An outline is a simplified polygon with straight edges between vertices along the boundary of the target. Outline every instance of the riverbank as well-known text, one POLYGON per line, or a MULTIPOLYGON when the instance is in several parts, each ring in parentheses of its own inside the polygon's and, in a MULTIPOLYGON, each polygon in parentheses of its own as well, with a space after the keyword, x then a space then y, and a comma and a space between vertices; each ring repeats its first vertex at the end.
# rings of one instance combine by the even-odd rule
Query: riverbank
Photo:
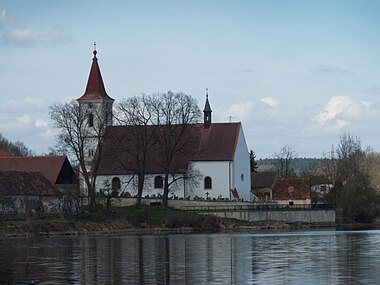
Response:
POLYGON ((70 221, 63 219, 39 220, 32 220, 6 221, 0 223, 0 237, 4 238, 19 237, 51 236, 62 235, 107 235, 130 234, 154 234, 177 233, 202 232, 229 232, 252 233, 267 231, 282 231, 308 229, 327 227, 322 225, 298 224, 289 224, 275 221, 271 221, 256 223, 249 223, 243 224, 231 220, 225 221, 217 219, 217 225, 213 220, 211 224, 209 219, 214 220, 215 217, 202 216, 203 220, 204 226, 182 226, 174 227, 165 225, 161 226, 143 225, 140 227, 133 226, 126 221, 118 220, 114 220, 99 222, 90 222, 70 221))
POLYGON ((89 213, 85 211, 79 215, 70 219, 59 217, 32 218, 26 219, 0 221, 0 237, 24 237, 43 236, 66 235, 108 235, 146 233, 156 234, 174 232, 236 232, 253 233, 267 231, 279 231, 302 230, 328 228, 356 226, 359 228, 364 225, 346 225, 291 223, 287 223, 274 221, 249 222, 238 220, 221 218, 213 216, 199 215, 194 212, 169 209, 153 208, 149 208, 137 209, 133 207, 114 208, 109 214, 102 208, 98 209, 96 213, 89 213))

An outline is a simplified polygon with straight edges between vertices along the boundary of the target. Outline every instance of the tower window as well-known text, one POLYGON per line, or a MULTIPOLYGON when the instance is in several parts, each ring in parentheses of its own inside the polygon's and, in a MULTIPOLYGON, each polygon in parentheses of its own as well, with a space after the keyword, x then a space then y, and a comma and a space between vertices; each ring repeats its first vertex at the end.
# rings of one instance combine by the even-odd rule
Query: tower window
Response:
POLYGON ((204 188, 207 189, 212 189, 212 181, 211 177, 207 176, 206 178, 205 176, 204 183, 204 188))
POLYGON ((94 125, 94 121, 93 114, 91 113, 89 114, 88 115, 88 123, 89 127, 93 127, 94 125))
POLYGON ((156 176, 154 180, 154 188, 163 188, 163 178, 160 176, 156 176))

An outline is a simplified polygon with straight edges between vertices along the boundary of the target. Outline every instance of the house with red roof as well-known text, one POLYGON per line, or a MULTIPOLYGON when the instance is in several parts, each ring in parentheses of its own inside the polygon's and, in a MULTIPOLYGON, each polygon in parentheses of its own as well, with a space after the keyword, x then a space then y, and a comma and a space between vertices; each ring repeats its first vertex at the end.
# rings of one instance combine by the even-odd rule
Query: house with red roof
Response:
MULTIPOLYGON (((185 199, 201 199, 250 200, 250 178, 249 155, 241 123, 212 123, 210 103, 207 94, 204 110, 204 122, 187 126, 184 137, 187 141, 186 149, 176 154, 172 168, 172 178, 178 181, 171 185, 169 196, 185 199)), ((135 160, 132 156, 133 150, 139 143, 130 139, 131 128, 138 128, 143 126, 112 126, 112 105, 114 100, 106 92, 98 64, 95 50, 92 64, 85 93, 77 100, 81 108, 86 110, 88 114, 88 124, 90 128, 95 118, 89 110, 93 109, 99 112, 106 126, 102 142, 102 148, 96 182, 96 188, 98 192, 105 191, 111 187, 113 191, 128 197, 137 195, 137 185, 135 160)), ((163 193, 163 159, 158 150, 159 146, 153 143, 149 148, 143 196, 156 197, 163 193)), ((88 135, 88 147, 85 152, 87 164, 87 169, 91 169, 91 163, 96 153, 97 146, 93 136, 88 135)), ((164 132, 167 126, 162 125, 156 133, 164 132)))
POLYGON ((273 200, 278 204, 291 205, 289 206, 296 205, 311 205, 311 198, 310 189, 308 185, 301 179, 279 179, 275 185, 272 190, 273 200))
POLYGON ((0 157, 0 171, 6 172, 9 171, 37 172, 39 172, 45 176, 52 184, 57 185, 71 185, 77 183, 77 179, 72 167, 66 156, 34 156, 24 157, 18 156, 20 157, 0 157))
POLYGON ((57 214, 62 213, 61 200, 61 194, 49 179, 39 172, 17 171, 0 171, 0 215, 5 216, 10 215, 19 217, 21 216, 57 214))
POLYGON ((276 183, 280 178, 277 172, 252 172, 251 175, 251 192, 252 196, 251 200, 255 202, 263 203, 272 202, 273 200, 273 195, 272 190, 276 183))
POLYGON ((1 149, 0 150, 0 158, 7 157, 11 157, 14 156, 10 153, 1 149))

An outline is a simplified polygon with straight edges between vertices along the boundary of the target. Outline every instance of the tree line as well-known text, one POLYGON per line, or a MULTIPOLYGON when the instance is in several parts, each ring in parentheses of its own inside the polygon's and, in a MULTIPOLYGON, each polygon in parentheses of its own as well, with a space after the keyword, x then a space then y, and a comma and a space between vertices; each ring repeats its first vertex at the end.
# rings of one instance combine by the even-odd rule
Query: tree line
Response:
POLYGON ((13 142, 12 142, 4 137, 1 133, 0 135, 0 150, 3 150, 15 156, 28 156, 33 155, 33 151, 27 147, 24 143, 19 141, 13 142))

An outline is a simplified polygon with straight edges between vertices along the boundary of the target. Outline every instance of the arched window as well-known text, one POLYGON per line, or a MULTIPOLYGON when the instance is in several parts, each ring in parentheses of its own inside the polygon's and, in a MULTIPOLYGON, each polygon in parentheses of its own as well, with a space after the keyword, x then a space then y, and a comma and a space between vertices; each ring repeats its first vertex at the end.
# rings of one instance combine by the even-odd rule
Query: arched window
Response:
POLYGON ((206 178, 205 176, 204 183, 204 188, 207 189, 212 189, 212 181, 211 177, 207 176, 206 178))
POLYGON ((121 188, 121 183, 119 178, 118 177, 114 177, 112 180, 112 190, 115 191, 119 191, 121 188))
POLYGON ((92 113, 88 114, 88 123, 89 127, 93 127, 94 125, 94 118, 92 113))
POLYGON ((163 188, 163 178, 160 176, 156 176, 154 180, 154 187, 157 188, 163 188))

